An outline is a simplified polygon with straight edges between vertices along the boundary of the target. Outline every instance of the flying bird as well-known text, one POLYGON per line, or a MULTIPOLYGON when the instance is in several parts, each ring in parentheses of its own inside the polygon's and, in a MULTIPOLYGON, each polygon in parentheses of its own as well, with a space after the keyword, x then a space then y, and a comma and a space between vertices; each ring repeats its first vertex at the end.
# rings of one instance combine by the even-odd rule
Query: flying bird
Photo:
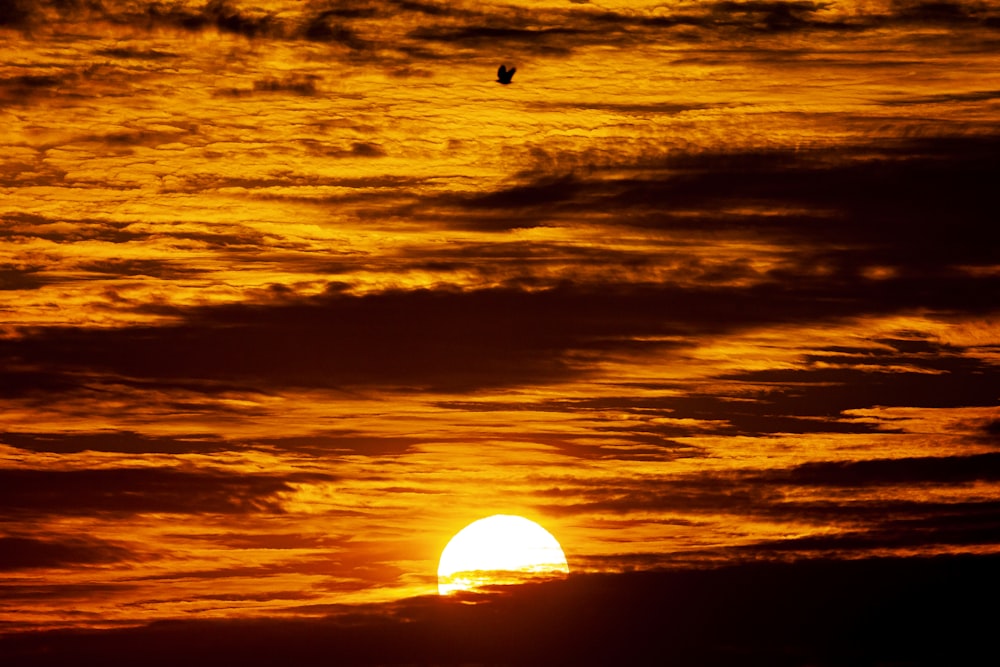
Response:
POLYGON ((498 70, 497 75, 497 81, 502 84, 511 84, 512 78, 516 71, 516 67, 513 67, 508 70, 505 65, 501 65, 498 70))

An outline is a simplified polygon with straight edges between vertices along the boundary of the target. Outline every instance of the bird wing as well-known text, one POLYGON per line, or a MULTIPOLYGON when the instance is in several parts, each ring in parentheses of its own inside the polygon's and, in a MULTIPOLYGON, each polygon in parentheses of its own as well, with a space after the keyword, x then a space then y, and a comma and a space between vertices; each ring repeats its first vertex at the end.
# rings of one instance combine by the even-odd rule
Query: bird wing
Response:
POLYGON ((497 75, 499 79, 503 79, 505 76, 507 72, 505 65, 501 65, 498 69, 497 75))
POLYGON ((507 72, 508 78, 512 78, 514 74, 516 71, 516 67, 511 67, 507 72))

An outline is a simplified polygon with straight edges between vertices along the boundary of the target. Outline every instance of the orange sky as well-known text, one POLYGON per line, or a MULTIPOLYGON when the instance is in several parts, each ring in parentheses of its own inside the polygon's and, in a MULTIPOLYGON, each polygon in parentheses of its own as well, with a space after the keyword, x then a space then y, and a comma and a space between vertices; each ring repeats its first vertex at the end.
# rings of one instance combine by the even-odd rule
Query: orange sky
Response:
POLYGON ((730 565, 1000 552, 998 246, 996 183, 1000 170, 1000 6, 993 2, 525 2, 281 1, 53 2, 1 1, 0 12, 0 632, 139 625, 158 620, 319 617, 334 605, 388 603, 434 593, 437 558, 451 535, 474 519, 494 513, 522 514, 541 523, 560 540, 574 574, 730 565), (518 66, 511 86, 494 82, 499 63, 518 66))

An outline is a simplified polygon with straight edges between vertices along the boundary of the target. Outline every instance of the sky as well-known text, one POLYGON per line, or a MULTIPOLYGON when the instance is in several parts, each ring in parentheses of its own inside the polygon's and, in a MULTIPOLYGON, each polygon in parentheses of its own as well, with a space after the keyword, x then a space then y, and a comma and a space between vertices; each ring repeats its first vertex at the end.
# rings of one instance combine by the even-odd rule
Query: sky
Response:
POLYGON ((986 627, 970 601, 995 592, 1000 553, 1000 198, 1000 5, 995 1, 582 1, 0 0, 0 653, 29 666, 89 655, 110 664, 174 664, 213 637, 205 663, 236 654, 247 664, 271 664, 295 645, 297 664, 399 663, 600 664, 654 657, 663 664, 931 664, 981 648, 986 627), (543 525, 563 545, 571 576, 455 604, 437 599, 437 562, 450 537, 472 521, 496 513, 523 515, 543 525), (510 86, 495 81, 498 65, 518 68, 510 86))

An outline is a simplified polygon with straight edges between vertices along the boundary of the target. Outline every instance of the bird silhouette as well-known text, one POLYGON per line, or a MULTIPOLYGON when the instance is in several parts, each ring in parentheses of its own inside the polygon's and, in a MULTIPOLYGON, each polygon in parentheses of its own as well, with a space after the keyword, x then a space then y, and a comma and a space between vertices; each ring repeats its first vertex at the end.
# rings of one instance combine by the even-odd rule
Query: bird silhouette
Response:
POLYGON ((497 75, 497 81, 502 84, 511 84, 512 78, 516 71, 516 67, 513 67, 508 70, 505 65, 501 65, 498 70, 497 75))

